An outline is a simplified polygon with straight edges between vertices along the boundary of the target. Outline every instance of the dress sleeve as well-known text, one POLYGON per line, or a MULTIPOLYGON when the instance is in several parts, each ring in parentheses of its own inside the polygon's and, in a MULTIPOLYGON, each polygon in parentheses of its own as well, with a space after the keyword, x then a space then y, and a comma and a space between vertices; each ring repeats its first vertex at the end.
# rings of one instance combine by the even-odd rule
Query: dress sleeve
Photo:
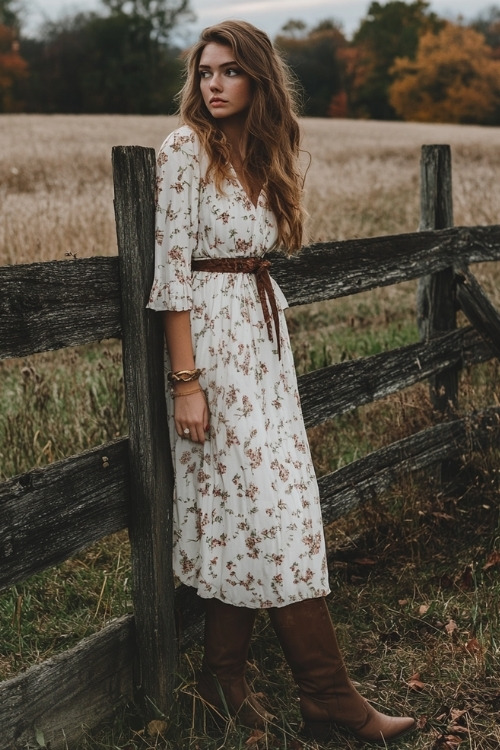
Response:
POLYGON ((166 310, 188 310, 192 308, 192 291, 191 256, 197 245, 198 239, 198 226, 200 175, 200 161, 196 138, 193 132, 186 128, 182 128, 170 134, 161 147, 157 159, 156 190, 155 269, 154 279, 147 307, 157 311, 166 310))

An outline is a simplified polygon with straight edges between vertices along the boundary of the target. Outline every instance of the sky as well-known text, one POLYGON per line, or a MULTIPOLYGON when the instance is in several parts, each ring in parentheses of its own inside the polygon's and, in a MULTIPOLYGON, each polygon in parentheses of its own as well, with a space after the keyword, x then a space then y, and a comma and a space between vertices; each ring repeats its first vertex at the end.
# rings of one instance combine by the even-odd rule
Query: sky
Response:
MULTIPOLYGON (((196 21, 181 30, 187 44, 193 42, 202 28, 227 18, 238 18, 247 20, 265 30, 271 37, 275 36, 284 24, 292 18, 304 21, 309 26, 314 26, 317 22, 331 18, 340 22, 345 34, 349 37, 357 28, 361 19, 366 15, 371 0, 245 0, 229 2, 228 0, 191 0, 190 4, 197 17, 196 21)), ((43 20, 55 20, 65 13, 73 15, 75 12, 102 9, 99 0, 25 0, 25 29, 33 33, 43 20)), ((492 0, 477 3, 477 0, 432 0, 429 7, 440 16, 454 20, 460 15, 466 20, 475 17, 492 4, 492 0)))

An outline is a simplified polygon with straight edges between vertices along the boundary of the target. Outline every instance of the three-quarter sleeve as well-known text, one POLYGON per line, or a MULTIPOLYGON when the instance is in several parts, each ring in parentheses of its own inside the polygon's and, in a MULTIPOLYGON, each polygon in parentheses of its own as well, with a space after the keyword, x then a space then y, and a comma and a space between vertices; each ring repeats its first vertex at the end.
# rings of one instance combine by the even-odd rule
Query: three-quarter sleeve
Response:
POLYGON ((200 162, 198 144, 195 134, 188 127, 182 127, 169 135, 160 149, 157 159, 156 190, 155 267, 154 279, 147 307, 158 311, 165 310, 190 310, 192 306, 191 256, 198 242, 200 171, 200 162))

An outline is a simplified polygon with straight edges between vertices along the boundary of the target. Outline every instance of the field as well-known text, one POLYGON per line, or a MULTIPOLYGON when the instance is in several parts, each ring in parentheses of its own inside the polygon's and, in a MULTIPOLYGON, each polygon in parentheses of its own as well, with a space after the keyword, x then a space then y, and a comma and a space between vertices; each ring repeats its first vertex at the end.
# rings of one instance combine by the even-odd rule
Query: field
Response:
MULTIPOLYGON (((445 494, 428 475, 410 478, 362 510, 328 528, 333 597, 331 606, 354 678, 368 698, 392 711, 405 710, 419 716, 420 731, 398 745, 404 750, 495 749, 499 748, 500 668, 498 453, 466 457, 459 488, 445 494)), ((419 223, 419 161, 421 144, 447 143, 452 146, 455 225, 497 224, 500 211, 500 129, 476 127, 304 119, 304 166, 309 165, 306 182, 309 240, 340 239, 416 231, 419 223)), ((177 121, 172 117, 50 116, 0 116, 0 265, 116 253, 111 170, 111 146, 131 144, 158 147, 177 121)), ((126 432, 118 341, 41 355, 18 361, 0 361, 0 480, 75 453, 126 432)), ((0 680, 73 644, 130 608, 128 545, 123 533, 94 546, 82 555, 0 595, 0 680)), ((298 372, 416 341, 415 286, 412 282, 340 300, 289 310, 288 317, 298 372)), ((261 618, 253 654, 260 669, 251 671, 257 687, 268 693, 278 720, 275 734, 259 740, 230 725, 224 739, 203 732, 191 722, 192 666, 199 662, 199 648, 182 657, 179 709, 160 726, 164 738, 123 716, 112 730, 84 741, 81 750, 152 748, 302 748, 297 732, 298 714, 292 688, 266 621, 261 618)), ((309 432, 318 475, 330 471, 378 447, 425 426, 433 421, 424 385, 356 412, 309 432)), ((491 362, 463 374, 459 404, 463 411, 498 402, 499 363, 491 362)), ((473 269, 500 310, 500 267, 497 262, 473 269)), ((359 746, 341 734, 329 747, 341 750, 359 746)))

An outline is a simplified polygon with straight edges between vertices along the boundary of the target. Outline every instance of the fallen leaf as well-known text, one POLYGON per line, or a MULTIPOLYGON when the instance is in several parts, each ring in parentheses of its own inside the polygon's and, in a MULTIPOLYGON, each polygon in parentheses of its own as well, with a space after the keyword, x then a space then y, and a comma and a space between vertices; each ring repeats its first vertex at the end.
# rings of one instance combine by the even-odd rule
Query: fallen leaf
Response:
POLYGON ((454 620, 449 620, 445 627, 446 632, 450 635, 452 635, 454 631, 456 631, 458 626, 454 620))
POLYGON ((419 615, 423 616, 422 615, 426 614, 430 607, 430 605, 426 604, 421 604, 419 608, 419 615))
POLYGON ((254 729, 251 733, 247 740, 246 739, 245 745, 249 746, 256 745, 259 741, 265 737, 266 733, 258 729, 254 729))
POLYGON ((410 689, 415 690, 421 690, 425 687, 425 683, 423 683, 420 679, 420 673, 416 673, 408 680, 407 684, 410 689))
POLYGON ((494 567, 500 565, 500 551, 494 550, 490 555, 483 567, 484 571, 490 569, 488 568, 494 567))
POLYGON ((450 711, 450 715, 451 719, 455 722, 459 720, 461 717, 467 713, 467 710, 451 709, 450 711))
POLYGON ((456 735, 455 735, 449 734, 451 735, 446 735, 445 739, 447 744, 449 748, 453 749, 457 747, 462 743, 463 739, 463 738, 456 735))
POLYGON ((438 737, 433 745, 433 750, 454 750, 462 743, 462 738, 455 735, 442 735, 438 737))
POLYGON ((420 731, 421 730, 425 728, 427 724, 427 717, 423 715, 418 718, 417 723, 417 727, 420 731))
POLYGON ((479 654, 483 651, 482 647, 479 643, 476 638, 470 638, 465 645, 466 650, 470 653, 473 654, 479 654))
POLYGON ((166 730, 168 726, 166 722, 162 720, 151 720, 147 726, 147 733, 149 737, 157 737, 159 734, 161 737, 166 730))
POLYGON ((397 601, 400 606, 406 606, 408 604, 408 600, 406 599, 401 599, 397 601))

